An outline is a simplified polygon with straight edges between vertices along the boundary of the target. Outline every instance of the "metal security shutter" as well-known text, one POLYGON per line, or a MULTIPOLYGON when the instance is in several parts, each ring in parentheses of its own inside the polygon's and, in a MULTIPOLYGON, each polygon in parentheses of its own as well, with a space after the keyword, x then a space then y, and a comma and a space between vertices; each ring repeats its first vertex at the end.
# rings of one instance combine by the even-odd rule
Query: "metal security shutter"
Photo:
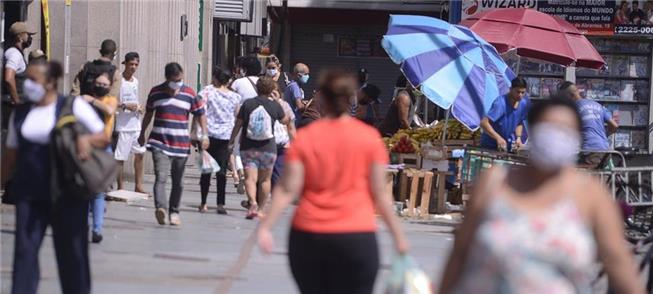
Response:
POLYGON ((304 62, 310 67, 311 75, 311 80, 305 89, 306 96, 310 98, 320 71, 326 68, 341 67, 355 71, 364 66, 369 72, 369 83, 376 85, 381 89, 381 102, 379 115, 383 117, 387 111, 391 100, 397 78, 400 74, 399 66, 394 64, 388 57, 376 58, 338 57, 338 36, 344 36, 366 38, 372 38, 376 36, 381 36, 386 32, 387 27, 360 27, 325 25, 292 25, 291 46, 291 59, 292 64, 284 65, 284 70, 290 71, 295 62, 304 62))
POLYGON ((251 21, 252 17, 253 0, 215 0, 215 5, 214 10, 213 17, 218 19, 225 20, 251 21))
POLYGON ((240 32, 242 35, 259 37, 263 37, 264 31, 263 26, 268 24, 262 21, 267 18, 267 1, 256 1, 253 6, 252 14, 252 18, 250 22, 241 22, 240 27, 240 32))

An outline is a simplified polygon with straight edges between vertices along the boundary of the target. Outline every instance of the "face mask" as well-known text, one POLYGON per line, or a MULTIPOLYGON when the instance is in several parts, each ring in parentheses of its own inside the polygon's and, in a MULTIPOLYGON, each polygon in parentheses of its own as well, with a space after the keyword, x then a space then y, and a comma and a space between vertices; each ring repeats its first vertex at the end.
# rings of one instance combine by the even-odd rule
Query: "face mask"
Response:
POLYGON ((31 46, 32 42, 32 36, 30 35, 28 35, 28 37, 27 41, 23 42, 23 48, 27 48, 31 46))
POLYGON ((303 74, 302 76, 301 74, 300 81, 302 84, 306 84, 307 83, 309 79, 309 75, 307 74, 303 74))
POLYGON ((26 79, 23 84, 23 92, 25 96, 29 101, 34 103, 38 103, 43 100, 43 98, 45 95, 46 91, 44 87, 40 84, 30 79, 26 79))
POLYGON ((271 77, 272 77, 276 76, 278 72, 277 71, 276 69, 267 69, 266 74, 271 77))
POLYGON ((572 166, 576 165, 577 155, 579 151, 580 143, 579 136, 572 131, 550 123, 540 123, 535 126, 530 133, 529 143, 530 153, 529 157, 532 164, 537 168, 548 171, 554 171, 564 167, 572 166))
POLYGON ((93 88, 93 92, 95 95, 95 97, 103 97, 107 95, 109 93, 110 89, 102 86, 94 86, 93 88))
POLYGON ((171 80, 168 84, 169 88, 173 89, 174 90, 180 90, 183 85, 183 81, 184 80, 176 82, 172 81, 171 80))

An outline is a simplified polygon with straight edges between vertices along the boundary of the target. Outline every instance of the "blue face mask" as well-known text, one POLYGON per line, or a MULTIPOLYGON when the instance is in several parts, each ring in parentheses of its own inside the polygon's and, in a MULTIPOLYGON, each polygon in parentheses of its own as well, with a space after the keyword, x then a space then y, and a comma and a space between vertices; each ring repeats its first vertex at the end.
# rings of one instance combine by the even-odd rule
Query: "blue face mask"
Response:
POLYGON ((302 76, 301 74, 300 81, 302 84, 306 84, 308 82, 309 78, 309 74, 303 74, 302 76))

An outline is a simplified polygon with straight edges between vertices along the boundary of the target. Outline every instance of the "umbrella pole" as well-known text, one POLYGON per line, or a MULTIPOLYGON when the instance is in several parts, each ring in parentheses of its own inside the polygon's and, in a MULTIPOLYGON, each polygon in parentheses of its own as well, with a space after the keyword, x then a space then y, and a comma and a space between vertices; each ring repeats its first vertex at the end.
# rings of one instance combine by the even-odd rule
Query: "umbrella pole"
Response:
POLYGON ((443 129, 442 138, 442 146, 445 146, 445 143, 447 135, 448 120, 449 120, 450 111, 448 108, 445 113, 445 117, 443 129))
POLYGON ((424 97, 424 101, 423 106, 424 104, 423 115, 423 120, 425 124, 427 124, 429 123, 428 118, 428 99, 425 94, 424 97))

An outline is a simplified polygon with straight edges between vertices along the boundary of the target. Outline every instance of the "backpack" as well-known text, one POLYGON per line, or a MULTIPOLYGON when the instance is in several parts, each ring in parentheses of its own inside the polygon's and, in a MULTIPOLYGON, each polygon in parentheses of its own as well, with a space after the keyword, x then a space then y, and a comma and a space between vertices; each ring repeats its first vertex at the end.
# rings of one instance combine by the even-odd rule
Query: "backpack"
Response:
POLYGON ((259 105, 249 114, 249 120, 247 128, 246 137, 249 139, 257 141, 263 141, 268 140, 274 138, 273 124, 273 120, 268 112, 262 104, 258 100, 254 100, 259 105))
POLYGON ((98 59, 91 61, 87 62, 84 66, 78 77, 80 84, 80 94, 85 95, 92 94, 92 91, 95 80, 98 76, 104 73, 108 73, 110 78, 113 79, 116 69, 116 67, 110 62, 98 59))
POLYGON ((83 161, 78 158, 76 137, 88 133, 85 127, 75 117, 73 111, 73 104, 76 97, 64 97, 64 102, 51 135, 50 148, 52 165, 53 169, 51 178, 53 182, 51 184, 55 199, 61 195, 68 195, 85 200, 93 199, 96 194, 106 191, 114 180, 117 172, 117 164, 112 155, 104 149, 96 148, 92 149, 89 158, 83 161))

